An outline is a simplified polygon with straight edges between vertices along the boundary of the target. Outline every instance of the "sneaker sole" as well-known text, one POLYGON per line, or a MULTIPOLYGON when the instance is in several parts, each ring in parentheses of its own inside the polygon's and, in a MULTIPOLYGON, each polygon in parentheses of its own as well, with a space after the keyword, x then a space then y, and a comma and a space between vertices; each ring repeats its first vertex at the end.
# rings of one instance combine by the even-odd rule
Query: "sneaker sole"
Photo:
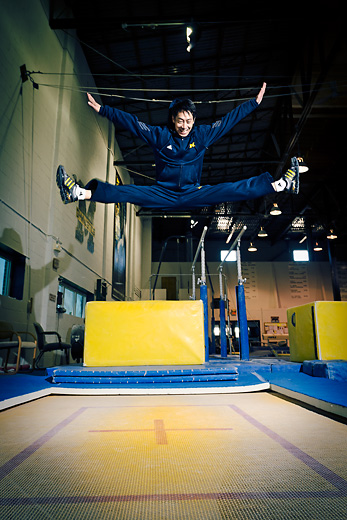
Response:
POLYGON ((292 168, 295 169, 296 175, 293 182, 294 188, 292 191, 294 194, 298 194, 299 192, 299 184, 300 178, 299 173, 299 165, 297 160, 296 157, 293 157, 291 161, 292 165, 292 168))
POLYGON ((57 170, 56 177, 56 182, 59 189, 61 198, 64 204, 67 204, 72 201, 69 199, 71 199, 70 195, 66 192, 66 188, 64 184, 64 181, 66 174, 63 166, 59 165, 57 170))
POLYGON ((297 177, 295 183, 294 194, 298 194, 299 192, 299 174, 298 172, 297 177))

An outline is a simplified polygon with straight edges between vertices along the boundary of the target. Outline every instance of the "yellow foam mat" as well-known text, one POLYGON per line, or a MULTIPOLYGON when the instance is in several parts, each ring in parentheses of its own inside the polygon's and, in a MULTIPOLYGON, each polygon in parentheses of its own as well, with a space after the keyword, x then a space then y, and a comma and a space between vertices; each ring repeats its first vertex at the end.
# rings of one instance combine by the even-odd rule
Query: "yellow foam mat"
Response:
POLYGON ((85 329, 84 360, 84 366, 112 366, 202 364, 205 358, 203 308, 202 300, 195 301, 151 301, 117 302, 91 302, 87 304, 85 329))
POLYGON ((347 317, 347 302, 318 301, 287 309, 288 327, 290 350, 290 357, 291 361, 299 361, 319 359, 322 360, 347 359, 346 325, 347 317))
POLYGON ((207 396, 156 396, 48 397, 2 412, 0 416, 1 453, 0 458, 0 519, 125 519, 129 520, 190 519, 341 519, 346 518, 347 504, 346 425, 321 416, 268 393, 207 396))
POLYGON ((330 360, 339 359, 347 360, 346 322, 347 320, 347 302, 315 302, 316 321, 318 350, 320 359, 330 360))

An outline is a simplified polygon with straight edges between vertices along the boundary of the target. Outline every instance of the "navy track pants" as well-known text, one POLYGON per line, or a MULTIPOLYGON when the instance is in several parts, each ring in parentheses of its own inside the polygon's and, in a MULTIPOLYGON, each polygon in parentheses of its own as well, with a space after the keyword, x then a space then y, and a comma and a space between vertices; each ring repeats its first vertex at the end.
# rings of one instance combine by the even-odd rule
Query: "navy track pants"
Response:
POLYGON ((123 185, 114 185, 94 179, 88 183, 85 188, 93 191, 91 199, 96 202, 109 203, 117 203, 128 202, 145 208, 162 209, 184 209, 209 206, 225 202, 248 200, 260 197, 274 192, 272 185, 273 177, 267 172, 258 176, 234 182, 223 183, 215 185, 195 186, 187 186, 179 191, 175 191, 164 187, 158 184, 151 186, 123 185))

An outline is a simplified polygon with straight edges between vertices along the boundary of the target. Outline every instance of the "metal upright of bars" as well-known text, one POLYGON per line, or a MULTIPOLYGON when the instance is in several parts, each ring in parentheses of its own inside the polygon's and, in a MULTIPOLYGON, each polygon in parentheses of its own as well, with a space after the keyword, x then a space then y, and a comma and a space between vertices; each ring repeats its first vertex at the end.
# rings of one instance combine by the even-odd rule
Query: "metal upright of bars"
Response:
POLYGON ((192 265, 192 289, 193 296, 194 301, 196 298, 195 283, 196 285, 195 272, 195 268, 198 257, 201 251, 201 267, 200 290, 200 298, 203 302, 204 316, 204 326, 205 348, 205 361, 209 361, 209 346, 208 323, 208 302, 207 295, 206 272, 205 253, 204 242, 207 231, 207 226, 205 226, 202 233, 195 255, 192 265))
POLYGON ((244 226, 232 244, 223 260, 218 267, 219 276, 220 298, 220 328, 221 350, 221 358, 227 358, 227 341, 226 332, 225 309, 225 305, 226 295, 223 291, 222 274, 224 263, 231 252, 236 248, 237 269, 238 275, 238 284, 236 287, 236 292, 237 310, 240 334, 240 359, 249 360, 249 350, 248 329, 244 289, 241 268, 241 259, 240 250, 241 238, 248 227, 244 226))

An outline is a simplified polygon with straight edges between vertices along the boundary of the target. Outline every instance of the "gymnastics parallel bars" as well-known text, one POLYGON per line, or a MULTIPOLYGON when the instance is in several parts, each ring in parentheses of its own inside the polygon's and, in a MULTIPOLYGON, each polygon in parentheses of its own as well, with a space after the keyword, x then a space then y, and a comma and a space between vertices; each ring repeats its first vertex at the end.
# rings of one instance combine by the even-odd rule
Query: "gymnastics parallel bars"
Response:
POLYGON ((240 248, 241 238, 248 226, 244 226, 229 249, 227 254, 218 267, 219 275, 220 297, 220 326, 221 348, 221 357, 227 357, 227 352, 225 314, 225 298, 223 294, 222 273, 224 263, 231 252, 236 246, 236 254, 238 278, 238 286, 236 286, 236 292, 237 310, 240 333, 240 359, 244 359, 249 360, 249 347, 248 332, 247 315, 246 311, 244 289, 241 268, 241 261, 240 248))

